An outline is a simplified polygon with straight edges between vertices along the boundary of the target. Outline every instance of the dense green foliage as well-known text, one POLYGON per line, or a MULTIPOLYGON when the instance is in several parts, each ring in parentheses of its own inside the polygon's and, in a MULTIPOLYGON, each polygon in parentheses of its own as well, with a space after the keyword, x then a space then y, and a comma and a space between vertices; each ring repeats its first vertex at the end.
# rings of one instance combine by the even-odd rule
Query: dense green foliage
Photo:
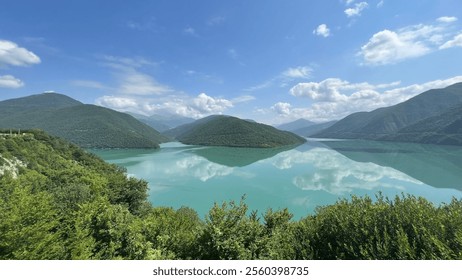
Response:
POLYGON ((461 113, 460 109, 462 105, 462 83, 458 83, 442 89, 433 89, 420 94, 406 101, 393 106, 380 108, 370 112, 360 112, 351 114, 330 127, 318 133, 313 135, 314 137, 329 138, 364 139, 381 140, 400 141, 424 143, 447 144, 462 144, 461 127, 461 113))
POLYGON ((23 135, 0 135, 0 194, 0 259, 462 259, 462 200, 453 199, 452 203, 435 206, 423 198, 402 195, 391 200, 378 195, 377 199, 353 197, 349 200, 341 200, 330 206, 319 207, 314 214, 297 221, 292 221, 292 215, 285 209, 263 213, 249 212, 245 201, 214 204, 203 221, 193 209, 183 207, 177 210, 165 207, 154 207, 147 202, 147 182, 127 177, 122 168, 109 164, 72 144, 37 131, 29 131, 23 135))
POLYGON ((229 116, 215 116, 209 119, 205 122, 201 122, 197 123, 186 131, 176 137, 179 141, 185 144, 213 146, 244 147, 267 148, 277 147, 300 144, 306 141, 305 139, 287 131, 281 131, 270 126, 241 119, 229 116))
POLYGON ((41 129, 51 134, 68 140, 82 147, 103 148, 158 148, 160 143, 168 141, 168 139, 152 128, 129 115, 105 108, 93 105, 86 105, 64 95, 53 93, 46 93, 22 98, 8 100, 0 102, 0 128, 7 129, 41 129))

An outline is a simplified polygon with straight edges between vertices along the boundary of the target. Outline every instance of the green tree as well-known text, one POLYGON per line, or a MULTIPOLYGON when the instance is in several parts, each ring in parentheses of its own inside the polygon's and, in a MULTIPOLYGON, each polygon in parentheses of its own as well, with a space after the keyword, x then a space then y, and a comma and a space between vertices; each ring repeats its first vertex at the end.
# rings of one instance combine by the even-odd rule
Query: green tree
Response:
POLYGON ((63 243, 57 230, 59 223, 57 212, 53 207, 53 199, 51 195, 44 191, 34 192, 30 186, 20 186, 16 180, 4 176, 0 181, 0 259, 59 259, 64 257, 64 248, 63 243))

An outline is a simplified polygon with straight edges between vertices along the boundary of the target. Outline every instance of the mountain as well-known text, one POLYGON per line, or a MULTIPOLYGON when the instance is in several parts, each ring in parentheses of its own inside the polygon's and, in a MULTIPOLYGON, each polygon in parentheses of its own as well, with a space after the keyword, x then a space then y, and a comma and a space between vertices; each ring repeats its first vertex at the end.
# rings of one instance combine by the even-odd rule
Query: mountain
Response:
POLYGON ((457 106, 449 109, 435 116, 427 118, 423 120, 399 130, 397 133, 389 135, 383 137, 383 140, 389 140, 407 142, 430 143, 435 144, 458 145, 462 145, 462 103, 457 106))
POLYGON ((316 123, 302 118, 295 121, 287 123, 277 126, 278 129, 283 130, 289 131, 303 137, 308 137, 321 131, 333 125, 337 121, 332 121, 321 123, 316 123))
POLYGON ((462 103, 462 83, 458 83, 442 89, 433 89, 420 94, 406 101, 393 106, 380 108, 370 112, 360 112, 352 114, 339 121, 330 127, 314 135, 314 137, 325 138, 367 139, 373 139, 373 140, 386 138, 390 135, 398 132, 405 127, 416 123, 430 117, 437 116, 457 104, 462 103))
POLYGON ((167 114, 164 115, 156 114, 150 116, 146 116, 138 114, 130 113, 133 116, 142 122, 150 126, 160 132, 163 132, 181 125, 193 122, 196 119, 181 116, 177 115, 167 114))
POLYGON ((330 122, 319 123, 311 125, 310 126, 297 129, 298 130, 290 131, 300 136, 307 137, 309 137, 333 125, 338 121, 328 121, 330 122))
POLYGON ((193 122, 184 124, 168 130, 163 132, 163 134, 167 136, 172 138, 176 138, 181 135, 187 133, 196 127, 200 125, 208 122, 216 118, 220 118, 222 116, 216 115, 212 115, 207 117, 197 120, 193 122))
POLYGON ((21 111, 26 111, 48 109, 55 109, 69 107, 79 105, 84 104, 67 96, 62 94, 51 92, 45 93, 19 98, 6 100, 0 102, 1 112, 4 116, 6 111, 14 113, 21 111))
POLYGON ((181 126, 171 131, 166 135, 174 135, 176 139, 185 144, 197 145, 214 146, 247 147, 266 148, 277 147, 300 144, 306 141, 305 139, 289 132, 279 130, 271 126, 247 121, 235 117, 221 116, 210 116, 187 125, 181 126))
POLYGON ((311 126, 317 124, 313 122, 302 118, 299 119, 288 123, 282 124, 276 127, 277 128, 281 130, 284 130, 293 132, 299 129, 311 126))
POLYGON ((158 132, 129 115, 106 108, 93 105, 87 105, 61 94, 53 93, 45 93, 21 98, 8 100, 0 102, 0 128, 9 129, 27 129, 36 128, 41 129, 55 136, 64 138, 82 147, 91 148, 158 148, 160 143, 169 140, 158 132))

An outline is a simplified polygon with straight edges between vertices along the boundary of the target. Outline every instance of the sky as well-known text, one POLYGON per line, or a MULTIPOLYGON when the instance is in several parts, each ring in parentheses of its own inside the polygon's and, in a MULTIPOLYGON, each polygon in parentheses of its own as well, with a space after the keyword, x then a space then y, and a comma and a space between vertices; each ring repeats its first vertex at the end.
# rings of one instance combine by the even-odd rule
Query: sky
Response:
POLYGON ((367 1, 355 0, 148 0, 125 1, 78 0, 22 0, 8 1, 0 0, 0 101, 51 91, 65 94, 82 102, 145 115, 176 115, 199 118, 214 114, 226 114, 270 124, 279 124, 302 118, 317 122, 337 120, 357 111, 370 111, 377 108, 397 104, 431 88, 440 88, 462 81, 462 0, 371 0, 367 1))

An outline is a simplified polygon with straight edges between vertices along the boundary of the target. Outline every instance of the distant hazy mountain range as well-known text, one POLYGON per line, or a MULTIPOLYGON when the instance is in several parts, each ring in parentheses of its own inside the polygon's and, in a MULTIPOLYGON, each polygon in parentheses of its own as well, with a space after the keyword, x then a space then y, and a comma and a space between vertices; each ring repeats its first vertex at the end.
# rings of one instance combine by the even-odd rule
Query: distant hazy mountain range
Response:
POLYGON ((433 89, 420 94, 406 101, 393 106, 380 108, 370 112, 360 112, 352 114, 339 121, 330 127, 320 132, 313 135, 314 137, 327 138, 362 139, 397 141, 442 144, 462 145, 462 83, 458 83, 442 89, 433 89))
POLYGON ((307 137, 308 137, 325 129, 331 126, 336 123, 336 121, 332 121, 321 123, 315 123, 311 121, 304 119, 298 119, 298 120, 277 126, 278 129, 292 132, 300 136, 307 137))
POLYGON ((166 114, 164 115, 156 114, 149 116, 142 115, 133 113, 128 113, 133 116, 142 122, 150 126, 160 132, 163 132, 181 125, 193 122, 195 121, 195 119, 181 116, 177 115, 166 114))
POLYGON ((169 139, 157 131, 129 115, 106 108, 93 105, 84 104, 65 95, 54 93, 44 93, 26 97, 8 100, 0 102, 0 128, 7 129, 30 129, 34 128, 41 129, 53 135, 64 138, 82 147, 103 148, 158 148, 160 143, 165 142, 169 139))
POLYGON ((165 132, 165 134, 176 139, 185 144, 215 146, 250 147, 262 148, 277 147, 300 144, 305 142, 305 139, 290 132, 279 130, 271 126, 240 119, 235 117, 219 115, 215 115, 204 118, 189 124, 186 124, 165 132))

